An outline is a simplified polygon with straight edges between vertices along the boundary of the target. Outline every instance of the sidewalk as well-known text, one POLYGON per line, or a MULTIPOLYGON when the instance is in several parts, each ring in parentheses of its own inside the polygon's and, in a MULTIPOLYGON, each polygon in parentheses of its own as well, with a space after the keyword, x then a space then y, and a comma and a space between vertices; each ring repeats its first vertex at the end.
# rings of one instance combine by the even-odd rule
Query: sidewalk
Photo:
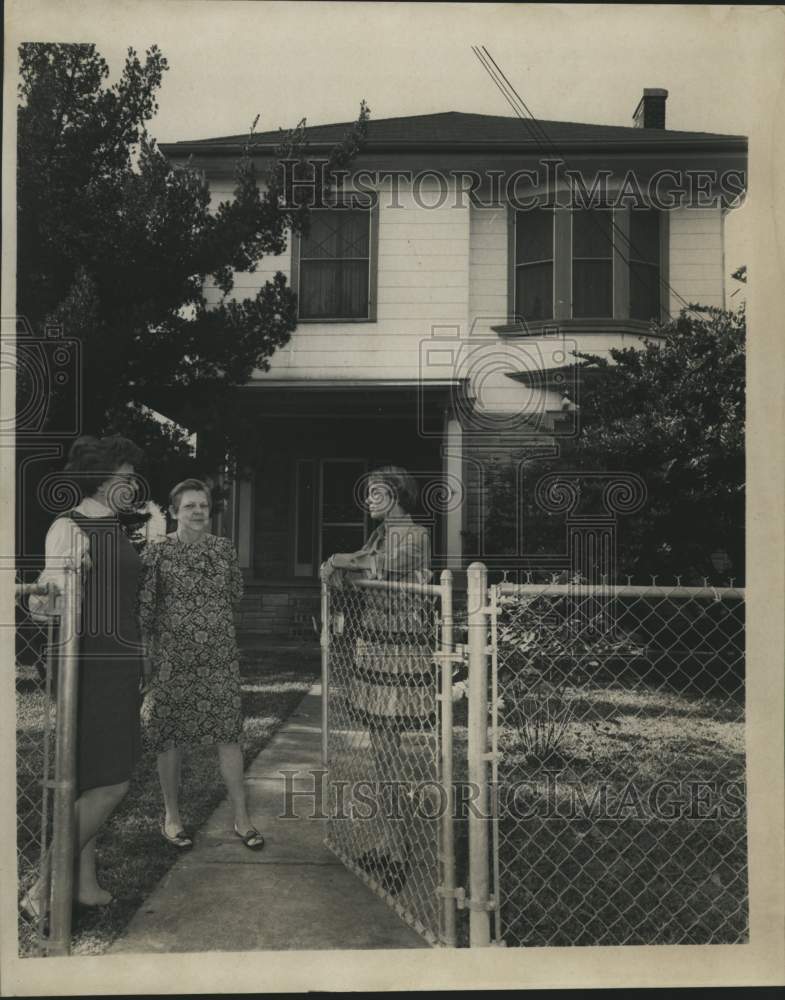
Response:
POLYGON ((124 933, 112 947, 109 954, 298 949, 340 949, 425 948, 428 944, 342 864, 323 844, 325 820, 306 818, 313 805, 308 799, 295 799, 293 811, 304 818, 279 820, 284 811, 284 781, 280 770, 299 771, 294 787, 311 790, 314 783, 307 770, 320 767, 321 688, 316 684, 245 773, 250 815, 267 840, 261 852, 249 851, 234 834, 228 801, 222 803, 195 837, 194 848, 179 859, 135 915, 124 933))

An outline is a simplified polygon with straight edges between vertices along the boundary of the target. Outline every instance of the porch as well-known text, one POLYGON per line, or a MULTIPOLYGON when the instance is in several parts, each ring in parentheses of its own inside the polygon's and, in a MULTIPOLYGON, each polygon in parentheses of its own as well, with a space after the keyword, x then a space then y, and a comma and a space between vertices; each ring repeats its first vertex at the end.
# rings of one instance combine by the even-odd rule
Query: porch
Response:
POLYGON ((462 434, 459 422, 453 416, 450 385, 387 385, 366 383, 333 387, 307 385, 250 387, 243 392, 259 428, 254 454, 234 486, 221 531, 234 539, 245 578, 245 595, 238 611, 237 627, 245 648, 274 637, 318 642, 313 623, 319 621, 319 565, 334 552, 356 550, 363 545, 373 527, 362 503, 366 473, 382 465, 401 465, 413 475, 418 489, 418 503, 411 515, 430 530, 433 571, 461 564, 464 523, 462 434))

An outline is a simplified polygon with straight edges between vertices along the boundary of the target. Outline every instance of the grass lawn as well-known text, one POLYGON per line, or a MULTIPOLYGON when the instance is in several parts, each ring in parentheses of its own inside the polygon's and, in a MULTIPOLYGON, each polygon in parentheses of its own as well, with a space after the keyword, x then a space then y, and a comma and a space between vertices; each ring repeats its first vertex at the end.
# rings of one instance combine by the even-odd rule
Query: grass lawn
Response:
MULTIPOLYGON (((744 726, 741 700, 669 691, 640 684, 623 688, 599 682, 563 692, 571 713, 559 750, 544 762, 528 757, 502 708, 500 718, 498 854, 502 936, 508 946, 578 946, 582 945, 740 943, 748 941, 744 726), (664 780, 674 783, 652 798, 653 790, 664 780)), ((466 884, 468 851, 466 823, 456 823, 458 884, 466 884)), ((458 911, 462 945, 468 943, 467 922, 458 911)), ((457 759, 465 758, 460 733, 456 733, 457 759)))
MULTIPOLYGON (((181 855, 163 841, 158 828, 163 810, 154 754, 147 750, 137 768, 128 795, 98 837, 97 858, 100 881, 116 900, 108 907, 76 918, 73 926, 72 955, 96 955, 105 952, 123 930, 139 906, 181 855)), ((243 666, 244 759, 247 766, 296 707, 319 675, 319 650, 313 646, 264 654, 264 663, 249 659, 243 666)), ((181 799, 184 824, 193 829, 200 827, 225 796, 214 747, 189 750, 184 759, 181 799)), ((40 744, 40 728, 33 734, 31 727, 40 726, 42 694, 23 689, 17 696, 20 747, 40 744)), ((30 786, 30 776, 18 769, 20 784, 30 786)))

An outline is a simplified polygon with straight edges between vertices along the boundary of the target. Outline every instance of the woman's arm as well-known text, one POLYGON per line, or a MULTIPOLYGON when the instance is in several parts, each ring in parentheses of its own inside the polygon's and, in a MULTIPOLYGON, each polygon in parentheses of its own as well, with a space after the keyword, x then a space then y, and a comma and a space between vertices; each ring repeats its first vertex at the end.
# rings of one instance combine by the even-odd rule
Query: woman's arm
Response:
POLYGON ((374 543, 378 529, 371 534, 366 543, 361 549, 351 553, 336 553, 330 556, 322 565, 320 572, 321 580, 328 580, 336 570, 354 570, 359 571, 370 570, 375 576, 376 557, 373 553, 375 547, 374 543))
POLYGON ((143 643, 145 648, 144 659, 148 661, 152 654, 157 626, 158 604, 160 596, 159 591, 158 564, 160 543, 148 542, 141 553, 142 567, 139 580, 137 595, 137 613, 143 638, 143 643))
MULTIPOLYGON (((62 592, 65 580, 65 567, 69 562, 76 568, 89 567, 89 542, 86 536, 72 519, 67 517, 58 517, 52 523, 47 533, 45 543, 45 567, 39 576, 38 581, 41 585, 53 584, 58 592, 62 592)), ((28 600, 30 612, 33 617, 39 619, 46 617, 48 611, 53 610, 56 615, 62 611, 61 600, 58 596, 53 605, 49 604, 48 598, 42 595, 31 595, 28 600)))
POLYGON ((231 603, 238 603, 243 595, 244 586, 242 572, 240 567, 237 553, 233 544, 228 538, 224 540, 227 552, 228 569, 227 580, 231 603))

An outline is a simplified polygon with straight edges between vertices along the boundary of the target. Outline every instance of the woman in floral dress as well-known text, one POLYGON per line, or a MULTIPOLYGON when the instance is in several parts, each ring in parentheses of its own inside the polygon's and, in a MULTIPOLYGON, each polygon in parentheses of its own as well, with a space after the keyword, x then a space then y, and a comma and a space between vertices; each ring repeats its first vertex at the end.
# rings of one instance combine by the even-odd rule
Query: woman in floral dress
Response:
POLYGON ((178 522, 177 530, 145 548, 139 596, 140 620, 154 668, 148 703, 148 740, 158 755, 158 768, 165 809, 160 831, 169 844, 181 849, 191 848, 192 840, 183 827, 179 810, 179 782, 184 747, 217 744, 220 767, 234 812, 234 831, 250 849, 260 849, 265 841, 248 816, 243 779, 241 696, 239 662, 233 619, 233 605, 242 597, 242 576, 232 542, 209 533, 210 498, 207 486, 193 478, 176 485, 170 494, 171 514, 178 522))

